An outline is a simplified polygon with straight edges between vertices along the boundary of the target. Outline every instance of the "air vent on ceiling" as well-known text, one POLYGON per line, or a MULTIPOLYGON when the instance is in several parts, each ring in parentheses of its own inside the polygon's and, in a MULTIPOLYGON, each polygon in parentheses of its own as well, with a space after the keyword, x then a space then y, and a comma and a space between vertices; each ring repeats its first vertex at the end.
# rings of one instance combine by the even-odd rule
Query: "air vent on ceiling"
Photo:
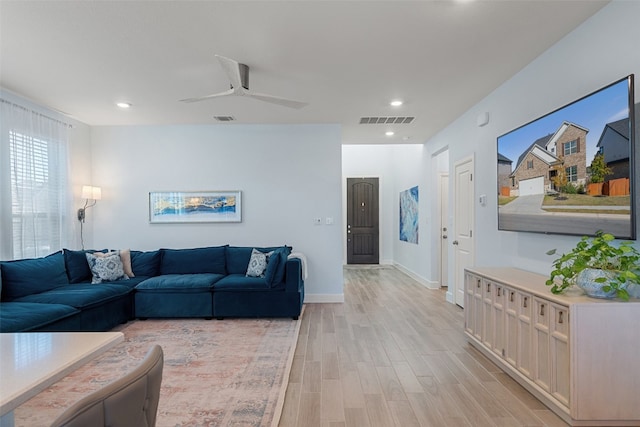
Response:
POLYGON ((228 122, 235 121, 235 118, 232 116, 214 116, 214 117, 217 121, 224 122, 228 122))
POLYGON ((410 124, 416 117, 362 117, 360 120, 360 124, 410 124))

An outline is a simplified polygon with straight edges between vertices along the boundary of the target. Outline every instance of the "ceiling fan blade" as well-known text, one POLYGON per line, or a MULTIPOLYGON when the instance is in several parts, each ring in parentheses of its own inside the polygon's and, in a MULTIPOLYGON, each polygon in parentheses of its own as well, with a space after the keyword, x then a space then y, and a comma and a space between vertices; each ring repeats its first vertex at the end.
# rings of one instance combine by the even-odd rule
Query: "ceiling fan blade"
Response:
POLYGON ((246 90, 245 90, 243 95, 250 97, 263 101, 284 106, 299 109, 305 107, 309 103, 298 101, 292 100, 284 98, 266 94, 258 93, 246 90))
POLYGON ((180 100, 181 102, 190 103, 202 101, 213 98, 226 96, 233 95, 236 93, 236 89, 230 89, 224 92, 212 94, 204 96, 184 99, 180 100))
POLYGON ((227 75, 233 88, 238 88, 242 87, 242 81, 240 71, 240 65, 238 62, 220 55, 214 55, 219 61, 223 69, 227 75))

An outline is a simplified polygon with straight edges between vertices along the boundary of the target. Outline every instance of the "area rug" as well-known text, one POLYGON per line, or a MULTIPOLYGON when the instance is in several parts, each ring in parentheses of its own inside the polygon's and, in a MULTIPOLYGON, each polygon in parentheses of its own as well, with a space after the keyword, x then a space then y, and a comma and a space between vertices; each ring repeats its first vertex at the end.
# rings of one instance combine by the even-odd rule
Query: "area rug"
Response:
POLYGON ((227 426, 277 426, 280 416, 301 320, 281 319, 256 319, 194 320, 173 319, 169 320, 151 320, 130 322, 115 329, 124 333, 125 341, 72 373, 16 409, 14 413, 16 426, 47 426, 66 408, 85 395, 105 385, 133 369, 141 361, 152 344, 162 345, 165 359, 157 422, 158 427, 196 426, 200 427, 227 426))

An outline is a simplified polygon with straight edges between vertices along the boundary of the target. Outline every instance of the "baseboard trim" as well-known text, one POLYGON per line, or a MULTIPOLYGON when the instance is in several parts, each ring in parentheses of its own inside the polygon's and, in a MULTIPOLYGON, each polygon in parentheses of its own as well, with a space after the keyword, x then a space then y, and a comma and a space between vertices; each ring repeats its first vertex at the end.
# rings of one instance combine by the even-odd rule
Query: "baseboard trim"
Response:
POLYGON ((344 303, 344 294, 310 294, 306 293, 305 296, 304 303, 344 303))
POLYGON ((397 263, 394 263, 393 266, 419 283, 429 289, 440 289, 440 285, 439 282, 433 281, 428 280, 420 276, 414 272, 397 263))
POLYGON ((446 301, 452 304, 455 304, 453 293, 449 290, 446 293, 446 301))

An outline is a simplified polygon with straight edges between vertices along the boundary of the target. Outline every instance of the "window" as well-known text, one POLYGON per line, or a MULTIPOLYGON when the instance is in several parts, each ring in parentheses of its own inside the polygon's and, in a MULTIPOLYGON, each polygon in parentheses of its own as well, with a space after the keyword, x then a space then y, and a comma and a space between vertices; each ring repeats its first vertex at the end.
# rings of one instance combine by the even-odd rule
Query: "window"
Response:
POLYGON ((66 234, 65 227, 67 187, 66 140, 68 136, 68 125, 6 101, 2 100, 2 128, 7 130, 2 134, 0 150, 4 157, 1 180, 9 184, 0 188, 0 197, 3 201, 0 211, 2 243, 0 256, 5 259, 10 258, 14 259, 44 256, 62 248, 66 243, 66 234))
POLYGON ((533 167, 533 160, 528 160, 527 163, 527 169, 533 169, 534 165, 533 167))
POLYGON ((574 165, 565 169, 566 174, 568 183, 569 182, 576 182, 578 178, 577 175, 577 166, 574 165))
POLYGON ((576 140, 572 140, 574 141, 570 141, 563 144, 563 149, 565 157, 567 155, 574 154, 578 152, 578 141, 576 140))

